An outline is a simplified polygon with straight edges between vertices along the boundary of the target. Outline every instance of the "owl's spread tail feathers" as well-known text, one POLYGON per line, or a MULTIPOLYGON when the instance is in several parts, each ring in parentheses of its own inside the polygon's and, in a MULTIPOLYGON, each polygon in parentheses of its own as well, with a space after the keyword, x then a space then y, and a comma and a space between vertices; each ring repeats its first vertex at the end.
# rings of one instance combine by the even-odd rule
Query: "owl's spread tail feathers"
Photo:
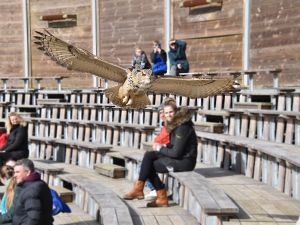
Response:
POLYGON ((143 93, 139 94, 127 93, 123 93, 122 89, 122 85, 117 85, 119 86, 116 86, 106 89, 104 93, 105 93, 106 97, 114 104, 120 107, 125 108, 135 108, 137 109, 144 108, 151 103, 148 97, 143 93), (124 100, 125 98, 125 102, 124 100))

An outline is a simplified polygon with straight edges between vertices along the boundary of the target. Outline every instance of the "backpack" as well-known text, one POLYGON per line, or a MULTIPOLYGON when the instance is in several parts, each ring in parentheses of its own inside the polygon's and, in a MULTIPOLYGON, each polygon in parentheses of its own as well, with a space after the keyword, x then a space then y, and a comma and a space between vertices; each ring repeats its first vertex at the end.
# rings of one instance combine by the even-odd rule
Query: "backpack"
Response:
POLYGON ((52 211, 52 215, 56 215, 61 212, 66 213, 71 213, 71 210, 67 204, 65 204, 59 196, 57 192, 55 190, 51 189, 50 190, 51 194, 53 203, 52 211))

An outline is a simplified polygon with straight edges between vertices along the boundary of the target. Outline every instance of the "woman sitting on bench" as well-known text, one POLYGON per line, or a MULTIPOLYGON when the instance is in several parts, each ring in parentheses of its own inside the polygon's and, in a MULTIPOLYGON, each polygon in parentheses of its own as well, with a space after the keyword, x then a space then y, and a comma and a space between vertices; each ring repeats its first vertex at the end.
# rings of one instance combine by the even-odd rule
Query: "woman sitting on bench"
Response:
POLYGON ((0 150, 0 163, 3 164, 5 160, 11 159, 18 160, 23 158, 27 158, 29 154, 28 145, 28 139, 27 124, 23 118, 18 114, 15 112, 11 112, 6 120, 5 125, 8 136, 7 142, 6 143, 0 150))
POLYGON ((147 204, 147 207, 153 207, 168 206, 167 190, 165 188, 157 173, 167 173, 171 171, 177 172, 184 171, 192 171, 196 165, 197 151, 197 137, 191 119, 191 112, 185 107, 178 109, 173 99, 169 101, 165 101, 164 106, 164 112, 166 120, 166 126, 170 134, 170 142, 167 146, 159 148, 159 151, 149 151, 145 153, 142 162, 138 181, 136 181, 132 190, 126 194, 123 198, 129 200, 137 198, 138 199, 144 198, 144 194, 143 191, 146 179, 149 179, 154 186, 157 192, 157 199, 147 204))

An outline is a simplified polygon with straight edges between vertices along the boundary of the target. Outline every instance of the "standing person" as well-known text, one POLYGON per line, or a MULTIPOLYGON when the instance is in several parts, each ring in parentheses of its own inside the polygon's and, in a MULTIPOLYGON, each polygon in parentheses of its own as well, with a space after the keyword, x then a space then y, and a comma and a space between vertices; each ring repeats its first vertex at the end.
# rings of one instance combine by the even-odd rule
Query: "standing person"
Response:
POLYGON ((32 161, 28 159, 22 159, 17 161, 14 170, 14 177, 17 183, 17 186, 15 194, 16 196, 14 200, 12 224, 15 225, 23 224, 30 225, 53 225, 52 208, 52 197, 48 186, 45 182, 40 179, 40 174, 35 171, 34 165, 32 161))
POLYGON ((136 47, 135 50, 135 54, 133 56, 131 66, 132 68, 143 69, 151 69, 151 65, 148 59, 146 54, 140 47, 136 47))
POLYGON ((169 49, 168 55, 170 63, 170 75, 179 75, 179 73, 188 73, 189 71, 189 64, 186 55, 185 50, 186 52, 186 42, 181 40, 170 40, 169 44, 170 50, 169 49))
POLYGON ((150 55, 150 58, 153 65, 152 66, 152 70, 154 75, 164 75, 167 71, 167 65, 166 63, 167 59, 167 55, 165 51, 161 48, 161 43, 160 45, 159 41, 155 40, 153 43, 153 50, 150 55))
POLYGON ((176 172, 181 171, 192 171, 196 165, 197 151, 197 137, 191 119, 191 112, 185 107, 178 109, 174 108, 174 104, 166 104, 164 107, 164 113, 166 120, 166 125, 167 129, 170 134, 170 142, 166 147, 161 147, 159 151, 149 151, 145 153, 142 162, 138 181, 136 181, 132 190, 124 195, 123 199, 133 199, 137 198, 140 199, 144 197, 144 193, 143 191, 146 179, 149 179, 156 189, 157 195, 157 199, 147 204, 147 207, 153 207, 168 206, 167 190, 165 188, 157 173, 166 173, 171 170, 176 172))
POLYGON ((17 113, 15 112, 11 112, 6 120, 5 125, 7 131, 8 137, 6 144, 0 149, 0 159, 1 163, 2 163, 8 159, 12 159, 16 160, 24 158, 27 158, 29 154, 28 145, 28 137, 27 124, 23 118, 17 113))

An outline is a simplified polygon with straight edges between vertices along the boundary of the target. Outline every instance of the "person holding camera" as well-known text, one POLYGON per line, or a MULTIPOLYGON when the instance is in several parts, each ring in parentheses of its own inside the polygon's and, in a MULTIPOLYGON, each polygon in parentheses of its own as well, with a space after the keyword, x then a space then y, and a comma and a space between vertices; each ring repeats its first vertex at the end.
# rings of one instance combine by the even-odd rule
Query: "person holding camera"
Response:
POLYGON ((167 65, 166 63, 167 59, 167 55, 165 51, 161 48, 161 43, 160 45, 159 41, 155 40, 153 43, 153 50, 150 55, 151 61, 153 63, 152 68, 153 74, 156 75, 164 75, 167 71, 167 65))
POLYGON ((188 73, 189 71, 189 64, 186 55, 185 50, 186 52, 186 42, 181 40, 176 40, 172 39, 169 43, 170 50, 169 50, 168 54, 170 65, 170 75, 179 75, 179 73, 188 73))

